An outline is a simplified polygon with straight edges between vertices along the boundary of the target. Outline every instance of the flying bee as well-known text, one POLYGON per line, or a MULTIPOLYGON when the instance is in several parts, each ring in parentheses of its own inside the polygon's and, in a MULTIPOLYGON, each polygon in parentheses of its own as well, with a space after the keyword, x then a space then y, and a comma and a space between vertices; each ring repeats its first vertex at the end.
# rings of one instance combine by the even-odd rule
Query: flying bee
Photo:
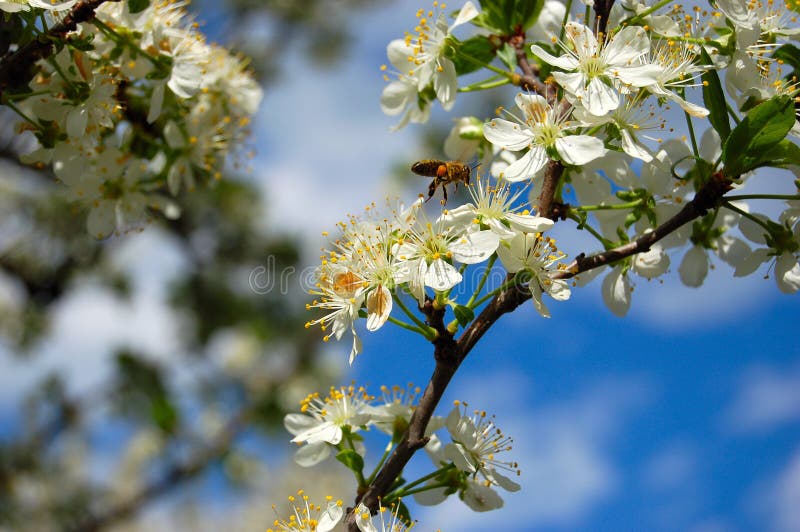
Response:
POLYGON ((429 185, 427 201, 432 198, 437 188, 441 186, 443 193, 443 206, 447 201, 447 185, 453 183, 457 189, 460 181, 469 186, 470 180, 471 167, 459 161, 445 161, 430 159, 426 159, 414 163, 411 167, 412 172, 425 177, 434 177, 433 181, 429 185))

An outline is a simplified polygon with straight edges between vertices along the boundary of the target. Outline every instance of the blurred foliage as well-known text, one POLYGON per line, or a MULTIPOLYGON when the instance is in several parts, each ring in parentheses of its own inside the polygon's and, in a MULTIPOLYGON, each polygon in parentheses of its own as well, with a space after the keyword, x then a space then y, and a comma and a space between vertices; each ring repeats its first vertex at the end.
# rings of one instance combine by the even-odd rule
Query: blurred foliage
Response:
MULTIPOLYGON (((183 214, 176 220, 157 219, 144 230, 157 233, 159 245, 169 246, 186 261, 165 296, 181 326, 174 334, 179 354, 167 362, 135 346, 119 345, 104 354, 113 369, 93 390, 75 396, 69 381, 58 374, 44 374, 19 405, 4 405, 7 416, 17 408, 0 437, 0 530, 103 530, 136 515, 143 507, 213 470, 228 476, 230 489, 240 489, 244 471, 253 470, 252 456, 243 450, 242 442, 268 450, 271 438, 287 441, 286 433, 278 430, 284 414, 309 390, 326 388, 332 377, 318 362, 319 338, 303 328, 305 297, 296 281, 286 290, 257 293, 248 284, 255 268, 267 266, 269 276, 282 271, 299 272, 299 242, 265 225, 266 215, 258 187, 248 178, 231 174, 210 186, 176 198, 183 214)), ((131 235, 97 241, 85 234, 85 215, 63 199, 58 183, 45 172, 18 164, 18 155, 31 149, 30 139, 11 130, 16 118, 0 108, 0 348, 24 364, 34 364, 51 331, 53 316, 63 302, 87 284, 135 305, 136 280, 114 260, 131 235)), ((331 65, 346 55, 349 38, 346 14, 377 3, 366 0, 266 0, 229 0, 225 2, 196 1, 191 7, 213 37, 252 57, 252 66, 266 84, 277 79, 288 47, 293 47, 316 65, 331 65)))

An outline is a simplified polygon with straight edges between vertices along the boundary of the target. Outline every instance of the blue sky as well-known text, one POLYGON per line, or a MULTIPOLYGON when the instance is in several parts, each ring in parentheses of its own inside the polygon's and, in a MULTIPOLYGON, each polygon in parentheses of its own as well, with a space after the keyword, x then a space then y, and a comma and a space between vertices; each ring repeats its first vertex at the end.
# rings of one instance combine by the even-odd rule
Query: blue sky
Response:
MULTIPOLYGON (((476 515, 455 499, 435 509, 418 509, 419 529, 468 532, 490 530, 684 530, 702 532, 751 530, 800 531, 800 348, 796 339, 800 299, 780 294, 773 281, 756 276, 734 280, 730 268, 718 261, 701 289, 684 288, 673 271, 661 283, 638 280, 629 316, 617 319, 602 305, 598 280, 574 291, 569 302, 548 302, 553 317, 545 321, 528 304, 502 319, 480 342, 463 365, 442 403, 443 416, 455 398, 496 415, 498 425, 516 440, 512 458, 520 463, 522 492, 504 495, 506 509, 476 515)), ((409 201, 422 190, 398 190, 387 180, 393 164, 418 158, 417 127, 390 134, 394 119, 381 114, 378 102, 383 83, 378 67, 385 62, 385 44, 412 27, 418 3, 404 1, 358 13, 334 13, 330 16, 347 16, 355 29, 353 53, 333 69, 314 70, 296 48, 286 51, 282 80, 267 89, 253 140, 258 153, 251 178, 259 184, 270 206, 264 223, 306 238, 308 264, 312 266, 322 241, 318 235, 346 215, 386 196, 401 194, 409 201)), ((5 363, 0 394, 5 405, 43 369, 58 369, 73 377, 77 388, 90 388, 108 367, 104 347, 123 340, 141 342, 166 362, 177 355, 168 340, 178 318, 169 315, 162 288, 172 275, 180 275, 181 257, 162 255, 166 248, 156 230, 132 237, 119 263, 135 271, 139 289, 131 304, 122 303, 88 285, 59 307, 53 335, 36 365, 5 363)), ((433 367, 430 344, 408 332, 387 325, 377 333, 363 334, 364 350, 351 368, 347 368, 347 341, 329 347, 332 363, 342 368, 342 384, 354 379, 376 391, 379 384, 425 384, 433 367)), ((428 458, 419 454, 412 463, 413 471, 425 471, 428 458)), ((288 443, 276 442, 275 455, 290 451, 288 443)), ((576 240, 567 253, 573 256, 587 240, 576 240)), ((459 105, 469 109, 469 96, 459 95, 459 105)), ((672 256, 675 271, 681 255, 672 256)))

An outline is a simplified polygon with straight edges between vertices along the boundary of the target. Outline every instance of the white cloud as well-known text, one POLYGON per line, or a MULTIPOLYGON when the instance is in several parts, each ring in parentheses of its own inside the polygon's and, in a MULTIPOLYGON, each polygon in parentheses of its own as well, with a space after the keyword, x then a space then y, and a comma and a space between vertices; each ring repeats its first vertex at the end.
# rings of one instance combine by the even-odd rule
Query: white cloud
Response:
POLYGON ((441 526, 445 529, 458 530, 463 532, 505 528, 518 530, 547 525, 569 525, 581 522, 600 504, 613 496, 618 487, 619 474, 609 455, 609 448, 622 431, 627 418, 636 410, 644 406, 649 398, 647 384, 640 378, 609 379, 583 389, 565 400, 537 408, 527 408, 523 399, 531 396, 532 383, 523 375, 499 372, 470 381, 462 380, 452 395, 469 400, 471 407, 498 413, 497 425, 516 442, 509 458, 519 461, 522 474, 517 480, 522 486, 522 491, 512 494, 501 492, 506 504, 502 511, 485 514, 474 513, 456 498, 432 509, 421 508, 420 521, 427 527, 441 526))
POLYGON ((725 413, 723 422, 726 428, 734 432, 742 433, 767 432, 787 423, 800 419, 800 363, 793 366, 784 368, 762 365, 754 366, 745 370, 736 396, 725 413))
POLYGON ((752 494, 750 502, 765 523, 769 523, 769 529, 778 532, 795 532, 800 530, 800 448, 797 448, 781 472, 774 477, 758 484, 750 490, 752 494))

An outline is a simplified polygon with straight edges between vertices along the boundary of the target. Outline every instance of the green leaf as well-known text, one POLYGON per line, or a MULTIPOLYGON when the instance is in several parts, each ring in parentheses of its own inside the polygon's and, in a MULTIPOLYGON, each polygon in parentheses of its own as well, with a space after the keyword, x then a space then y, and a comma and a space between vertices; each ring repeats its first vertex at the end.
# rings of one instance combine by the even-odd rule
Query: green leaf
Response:
POLYGON ((750 163, 751 169, 762 167, 785 167, 791 165, 800 165, 800 147, 788 139, 784 139, 762 153, 750 163))
MULTIPOLYGON (((714 68, 710 68, 702 74, 701 78, 703 82, 703 97, 706 108, 710 111, 709 120, 712 126, 718 133, 722 142, 726 141, 731 132, 725 95, 718 74, 714 68)), ((705 65, 712 65, 713 63, 711 58, 705 50, 701 47, 701 57, 705 65)))
POLYGON ((509 43, 504 43, 503 47, 497 51, 497 56, 510 70, 514 71, 518 66, 516 53, 513 47, 509 43))
POLYGON ((800 71, 800 49, 791 44, 785 44, 777 49, 773 55, 774 58, 780 60, 789 65, 796 71, 800 71))
POLYGON ((145 10, 149 5, 149 0, 127 0, 128 6, 130 13, 138 13, 145 10))
POLYGON ((458 75, 469 73, 482 68, 482 65, 490 63, 494 58, 496 51, 486 36, 479 35, 461 42, 451 39, 453 56, 452 57, 458 75))
POLYGON ((479 16, 472 20, 473 24, 483 27, 498 34, 510 36, 516 33, 518 29, 527 30, 536 22, 544 4, 544 0, 480 0, 481 12, 479 16))
POLYGON ((775 145, 782 141, 795 123, 795 111, 793 99, 789 96, 778 96, 764 102, 752 109, 742 121, 731 133, 723 147, 722 160, 725 165, 725 174, 729 177, 736 177, 755 168, 754 164, 761 160, 765 151, 773 149, 775 145))
POLYGON ((471 323, 474 319, 474 314, 473 310, 468 307, 460 305, 456 305, 453 310, 456 318, 459 324, 463 327, 465 327, 471 323))
POLYGON ((344 449, 336 455, 336 459, 346 466, 350 470, 360 473, 363 469, 364 465, 363 459, 354 449, 344 449))

